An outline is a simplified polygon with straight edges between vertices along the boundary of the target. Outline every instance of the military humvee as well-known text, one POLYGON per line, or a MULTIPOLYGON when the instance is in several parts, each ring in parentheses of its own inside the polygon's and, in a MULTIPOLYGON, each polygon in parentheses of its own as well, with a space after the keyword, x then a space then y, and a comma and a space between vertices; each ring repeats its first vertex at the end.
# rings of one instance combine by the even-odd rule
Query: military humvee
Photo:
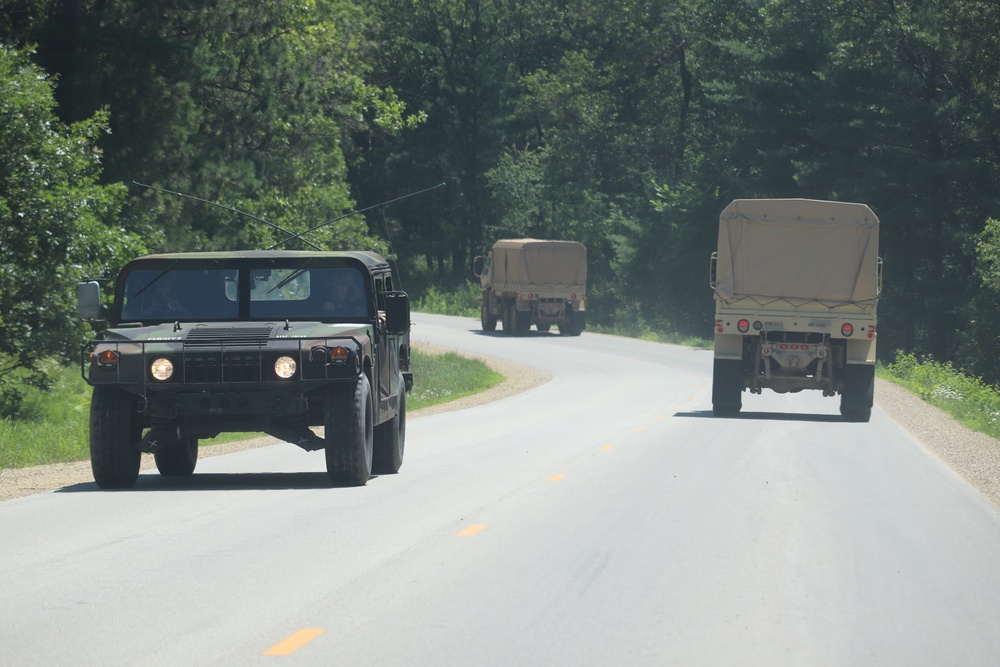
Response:
MULTIPOLYGON (((82 376, 93 388, 90 418, 90 451, 94 479, 101 488, 127 488, 136 484, 142 452, 151 452, 161 475, 180 477, 192 475, 197 461, 199 440, 225 432, 262 432, 310 451, 324 449, 328 475, 333 484, 364 485, 373 473, 397 473, 404 454, 406 397, 413 381, 409 368, 409 304, 407 294, 397 290, 390 264, 372 252, 245 251, 176 253, 147 256, 130 261, 118 274, 104 338, 86 343, 82 357, 82 376), (312 427, 323 426, 323 438, 313 432, 312 427)), ((101 316, 100 286, 94 281, 77 286, 80 315, 93 320, 101 316)))

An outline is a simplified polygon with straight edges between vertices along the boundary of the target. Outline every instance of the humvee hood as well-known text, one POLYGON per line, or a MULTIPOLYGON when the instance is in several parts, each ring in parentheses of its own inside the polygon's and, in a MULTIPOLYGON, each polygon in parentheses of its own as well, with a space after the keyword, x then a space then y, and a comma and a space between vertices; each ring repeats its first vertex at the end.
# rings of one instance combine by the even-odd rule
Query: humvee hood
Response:
POLYGON ((107 341, 164 342, 216 340, 255 345, 273 339, 320 338, 331 337, 353 337, 358 338, 370 336, 368 325, 351 323, 291 322, 287 324, 275 322, 228 322, 224 323, 194 324, 185 323, 156 325, 140 327, 121 327, 107 331, 107 341))

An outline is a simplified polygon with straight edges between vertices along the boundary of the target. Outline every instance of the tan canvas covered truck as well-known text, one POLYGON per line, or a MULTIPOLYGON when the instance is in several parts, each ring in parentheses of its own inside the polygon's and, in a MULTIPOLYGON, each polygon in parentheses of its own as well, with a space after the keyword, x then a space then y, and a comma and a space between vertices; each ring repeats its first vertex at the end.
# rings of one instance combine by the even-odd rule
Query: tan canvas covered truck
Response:
POLYGON ((476 258, 476 274, 480 279, 482 289, 481 310, 481 323, 484 331, 494 331, 499 320, 505 333, 513 335, 525 335, 533 323, 539 331, 548 331, 553 324, 559 328, 560 334, 578 336, 585 328, 585 300, 587 273, 586 247, 580 242, 530 239, 497 240, 488 256, 476 258))
POLYGON ((710 282, 716 303, 714 363, 712 402, 714 414, 735 414, 742 408, 741 394, 745 390, 760 394, 765 387, 778 392, 796 392, 805 389, 821 390, 824 396, 841 395, 840 413, 850 421, 869 421, 872 406, 876 352, 876 307, 881 284, 881 261, 878 255, 878 218, 865 204, 797 199, 749 199, 733 201, 720 215, 717 252, 712 255, 710 282))

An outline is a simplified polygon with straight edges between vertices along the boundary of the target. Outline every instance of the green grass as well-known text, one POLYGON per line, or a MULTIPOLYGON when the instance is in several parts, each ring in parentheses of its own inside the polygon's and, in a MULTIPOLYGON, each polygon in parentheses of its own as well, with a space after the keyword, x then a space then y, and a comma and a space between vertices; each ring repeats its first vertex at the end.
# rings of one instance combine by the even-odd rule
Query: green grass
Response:
POLYGON ((880 377, 897 383, 926 402, 941 409, 969 428, 986 434, 1000 440, 1000 390, 978 378, 961 373, 949 363, 941 363, 928 359, 920 360, 911 354, 900 354, 895 362, 879 369, 880 377))
POLYGON ((452 352, 433 356, 419 353, 414 349, 410 365, 415 377, 415 385, 412 392, 407 398, 407 410, 414 410, 447 402, 483 391, 494 386, 504 380, 503 376, 493 371, 479 361, 466 358, 452 352))
POLYGON ((46 463, 72 461, 89 457, 87 442, 90 397, 91 389, 83 380, 77 367, 56 369, 53 373, 54 384, 50 390, 44 391, 32 387, 26 388, 24 401, 17 420, 0 420, 0 468, 24 467, 46 463))
MULTIPOLYGON (((17 420, 0 420, 0 469, 25 467, 43 464, 85 460, 89 459, 89 409, 91 390, 81 377, 77 367, 56 370, 54 387, 49 392, 27 387, 25 400, 17 420)), ((449 401, 481 391, 499 383, 504 378, 479 361, 467 359, 452 353, 434 356, 412 350, 411 366, 415 379, 414 391, 407 397, 407 410, 411 411, 449 401)), ((227 433, 201 443, 205 446, 256 437, 258 433, 227 433)))

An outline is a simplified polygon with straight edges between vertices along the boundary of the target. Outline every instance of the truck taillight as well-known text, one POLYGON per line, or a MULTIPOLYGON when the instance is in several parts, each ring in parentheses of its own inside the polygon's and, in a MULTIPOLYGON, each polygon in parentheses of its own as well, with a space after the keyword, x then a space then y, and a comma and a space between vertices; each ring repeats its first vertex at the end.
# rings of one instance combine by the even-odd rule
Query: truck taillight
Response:
POLYGON ((740 333, 746 333, 749 329, 750 325, 749 320, 744 318, 738 321, 737 327, 740 333))
POLYGON ((844 323, 841 328, 841 332, 844 337, 849 337, 853 334, 854 330, 853 324, 848 323, 844 323))

